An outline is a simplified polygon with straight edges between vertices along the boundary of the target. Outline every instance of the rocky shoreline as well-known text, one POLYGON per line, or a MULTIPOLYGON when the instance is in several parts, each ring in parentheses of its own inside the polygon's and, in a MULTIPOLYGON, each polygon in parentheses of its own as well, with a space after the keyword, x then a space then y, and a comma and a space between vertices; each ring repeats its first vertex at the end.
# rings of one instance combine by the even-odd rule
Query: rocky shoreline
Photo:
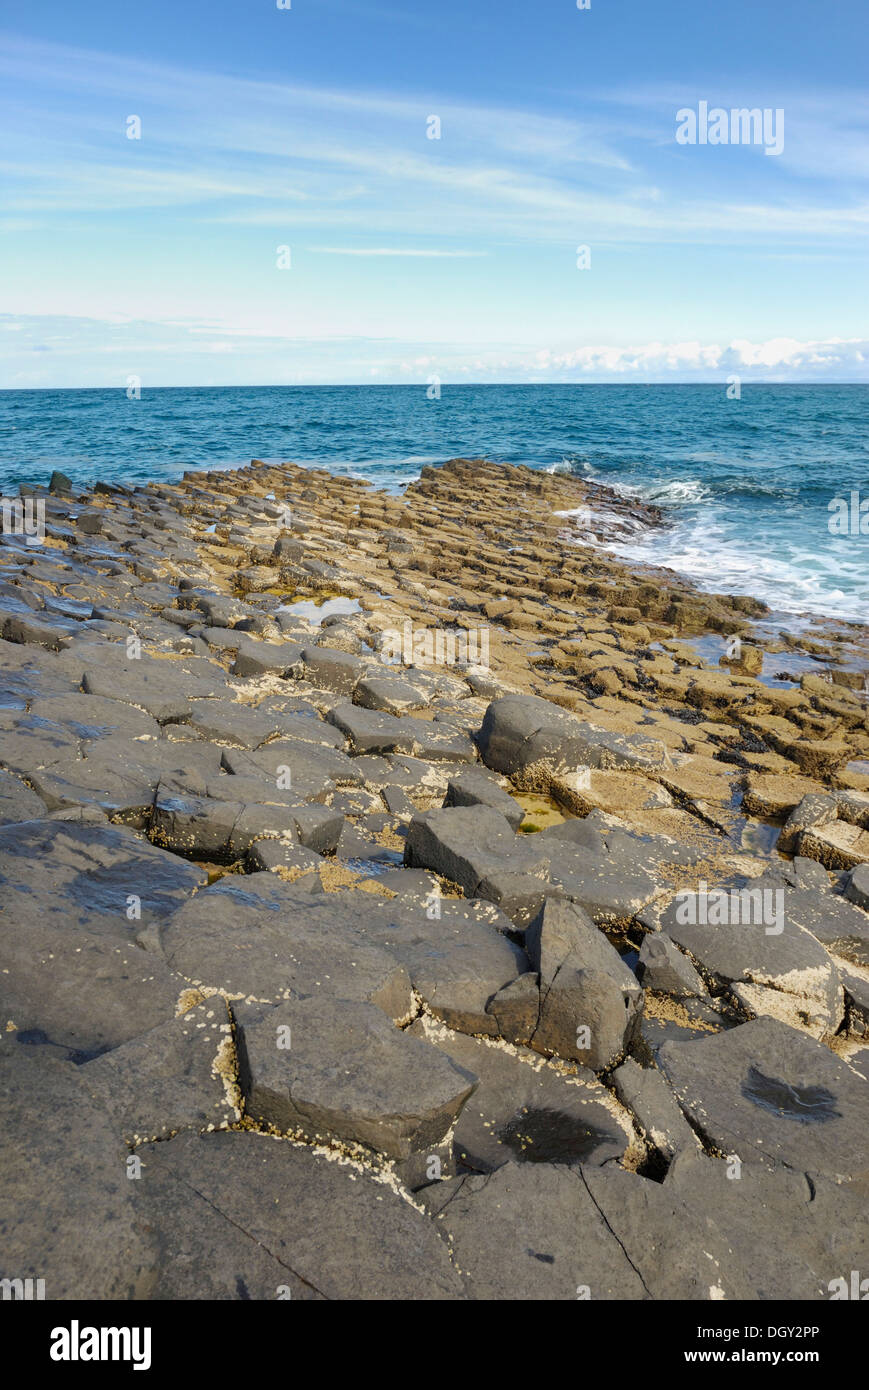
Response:
POLYGON ((424 471, 400 498, 319 470, 262 464, 129 490, 105 484, 79 495, 61 475, 30 497, 45 509, 41 544, 8 532, 0 538, 0 1222, 0 1280, 44 1279, 47 1298, 150 1299, 825 1299, 869 1261, 869 735, 866 628, 828 622, 780 633, 764 603, 700 592, 673 572, 633 569, 600 550, 609 525, 661 524, 660 513, 570 477, 464 459, 424 471))

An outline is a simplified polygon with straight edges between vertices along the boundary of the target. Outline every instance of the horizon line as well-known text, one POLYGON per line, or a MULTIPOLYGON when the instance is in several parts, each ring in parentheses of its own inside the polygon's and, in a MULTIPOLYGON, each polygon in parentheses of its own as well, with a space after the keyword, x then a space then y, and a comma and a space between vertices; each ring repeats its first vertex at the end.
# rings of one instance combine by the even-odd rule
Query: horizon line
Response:
MULTIPOLYGON (((257 382, 213 384, 195 383, 142 386, 141 394, 172 390, 208 390, 219 391, 242 390, 403 389, 417 391, 426 389, 427 382, 364 382, 352 381, 340 382, 324 381, 303 383, 257 382)), ((725 378, 717 379, 650 380, 646 381, 610 379, 595 381, 482 381, 440 382, 441 391, 484 388, 525 387, 589 387, 612 386, 637 388, 695 386, 721 387, 729 384, 725 378)), ((741 377, 739 386, 808 386, 815 387, 838 386, 869 386, 869 380, 846 378, 827 378, 823 380, 752 378, 741 377)), ((115 383, 110 385, 88 386, 38 386, 0 387, 0 394, 79 392, 92 391, 125 393, 126 387, 115 383)))

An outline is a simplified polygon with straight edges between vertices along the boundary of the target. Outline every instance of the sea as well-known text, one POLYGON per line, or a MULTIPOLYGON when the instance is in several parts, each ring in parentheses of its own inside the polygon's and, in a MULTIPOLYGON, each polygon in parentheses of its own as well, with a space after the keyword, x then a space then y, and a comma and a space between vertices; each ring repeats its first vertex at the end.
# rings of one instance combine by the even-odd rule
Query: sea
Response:
POLYGON ((55 468, 83 485, 100 480, 131 485, 178 480, 186 469, 233 469, 255 458, 319 467, 369 480, 398 494, 428 465, 459 456, 522 464, 604 484, 628 497, 658 504, 666 524, 654 528, 629 526, 607 537, 606 548, 630 560, 666 566, 691 578, 702 589, 763 597, 778 614, 808 614, 869 623, 869 385, 744 384, 727 388, 723 383, 674 385, 566 384, 178 388, 142 389, 139 399, 122 389, 0 391, 0 494, 15 494, 19 484, 45 484, 55 468))

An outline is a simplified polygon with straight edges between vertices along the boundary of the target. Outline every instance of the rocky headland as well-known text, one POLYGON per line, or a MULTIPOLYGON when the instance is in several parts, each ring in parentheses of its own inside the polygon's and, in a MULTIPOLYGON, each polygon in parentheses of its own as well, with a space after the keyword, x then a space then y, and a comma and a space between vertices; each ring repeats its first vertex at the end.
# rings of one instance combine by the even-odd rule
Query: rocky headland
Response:
POLYGON ((869 750, 866 629, 829 621, 785 630, 753 599, 701 593, 674 573, 626 567, 600 547, 610 527, 663 524, 659 514, 575 479, 471 459, 426 469, 401 498, 320 470, 262 464, 129 490, 104 484, 83 495, 59 474, 45 493, 41 542, 6 531, 0 559, 0 1279, 44 1279, 47 1299, 829 1299, 854 1270, 869 1272, 869 750))

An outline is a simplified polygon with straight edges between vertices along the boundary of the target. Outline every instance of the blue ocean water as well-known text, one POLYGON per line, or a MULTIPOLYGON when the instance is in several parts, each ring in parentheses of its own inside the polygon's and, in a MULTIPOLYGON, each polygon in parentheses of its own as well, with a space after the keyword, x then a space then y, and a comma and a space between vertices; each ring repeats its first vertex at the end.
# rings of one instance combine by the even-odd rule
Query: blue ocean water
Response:
POLYGON ((185 469, 234 467, 255 457, 347 471, 399 492, 426 464, 469 455, 573 472, 664 507, 669 524, 663 530, 626 536, 612 547, 626 557, 671 566, 703 587, 764 597, 775 609, 869 621, 869 536, 831 536, 828 505, 834 497, 869 499, 868 385, 743 385, 741 399, 728 399, 724 385, 529 385, 443 386, 440 399, 430 399, 425 386, 176 388, 143 390, 140 400, 128 400, 124 390, 0 391, 0 492, 16 491, 18 483, 44 483, 56 467, 83 484, 99 479, 129 483, 177 479, 185 469))

